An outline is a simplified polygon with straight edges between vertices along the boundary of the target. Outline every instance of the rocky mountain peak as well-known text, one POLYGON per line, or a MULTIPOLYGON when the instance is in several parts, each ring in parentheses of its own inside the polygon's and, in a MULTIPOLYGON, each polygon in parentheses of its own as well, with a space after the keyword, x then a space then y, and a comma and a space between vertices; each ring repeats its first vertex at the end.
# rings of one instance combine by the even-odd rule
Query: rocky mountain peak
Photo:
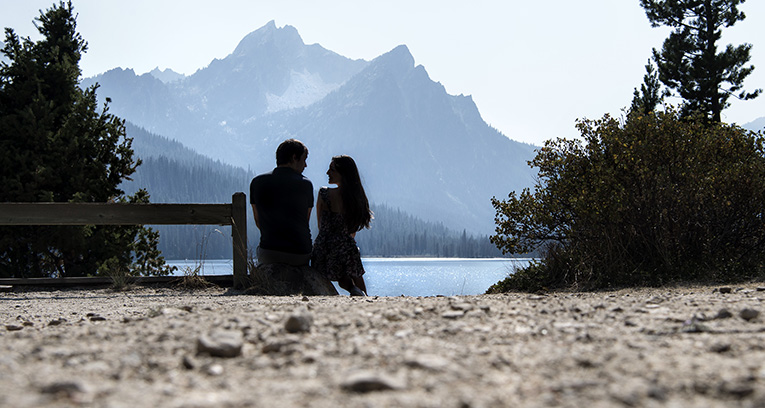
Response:
POLYGON ((240 42, 232 54, 235 56, 244 56, 257 51, 265 47, 278 49, 282 52, 287 52, 298 48, 305 45, 296 28, 287 24, 281 28, 277 27, 273 19, 269 23, 245 36, 240 42))

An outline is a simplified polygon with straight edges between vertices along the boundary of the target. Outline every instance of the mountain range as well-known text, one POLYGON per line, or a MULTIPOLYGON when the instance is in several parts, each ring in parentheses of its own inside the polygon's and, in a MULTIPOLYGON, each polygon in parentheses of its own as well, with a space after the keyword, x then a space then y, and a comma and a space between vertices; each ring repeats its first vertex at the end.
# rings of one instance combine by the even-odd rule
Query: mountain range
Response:
MULTIPOLYGON (((231 54, 216 60, 189 76, 158 68, 140 76, 130 69, 117 68, 82 81, 84 86, 99 82, 99 99, 111 98, 111 112, 154 134, 164 136, 214 160, 254 173, 267 172, 275 166, 274 152, 279 143, 288 138, 297 138, 307 145, 310 152, 305 175, 313 181, 316 188, 326 184, 325 172, 332 156, 347 153, 356 159, 371 202, 393 208, 427 221, 442 223, 453 230, 485 235, 493 233, 495 215, 490 203, 491 197, 505 198, 509 192, 532 186, 536 172, 526 164, 534 155, 535 146, 514 141, 485 123, 470 96, 448 94, 443 85, 432 80, 423 66, 416 64, 408 48, 402 45, 370 61, 348 59, 316 44, 306 45, 295 28, 290 26, 278 28, 273 21, 246 36, 231 54)), ((765 117, 743 126, 755 130, 763 129, 765 117)), ((177 153, 167 151, 164 155, 174 160, 177 153)))
POLYGON ((389 206, 428 221, 442 222, 449 228, 481 234, 493 233, 494 213, 489 200, 494 196, 505 197, 509 192, 533 185, 534 171, 526 164, 534 155, 535 146, 513 141, 485 123, 470 96, 448 94, 442 84, 432 81, 423 66, 416 64, 408 48, 402 45, 370 61, 348 59, 316 44, 305 45, 294 26, 277 27, 273 21, 245 37, 231 54, 186 77, 159 69, 141 76, 129 69, 118 68, 82 81, 84 87, 99 82, 99 99, 111 98, 111 112, 152 133, 169 138, 213 159, 257 173, 269 171, 275 166, 274 152, 279 143, 288 138, 297 138, 307 145, 310 153, 305 174, 318 187, 326 184, 325 172, 332 156, 347 153, 356 159, 371 202, 389 206))
POLYGON ((765 130, 765 117, 761 117, 759 118, 746 124, 742 125, 742 127, 755 132, 761 131, 765 130))

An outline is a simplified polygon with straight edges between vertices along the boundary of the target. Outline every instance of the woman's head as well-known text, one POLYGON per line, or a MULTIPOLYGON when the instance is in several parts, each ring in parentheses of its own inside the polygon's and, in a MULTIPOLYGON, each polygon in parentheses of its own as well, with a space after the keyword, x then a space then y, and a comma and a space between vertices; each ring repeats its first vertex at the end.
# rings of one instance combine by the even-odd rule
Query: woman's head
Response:
POLYGON ((360 176, 355 161, 350 156, 344 155, 339 155, 332 158, 327 174, 330 176, 330 183, 341 185, 349 184, 349 187, 357 185, 361 186, 360 176))
POLYGON ((347 228, 351 232, 356 232, 364 228, 368 228, 372 218, 372 213, 369 207, 368 200, 361 182, 359 172, 355 162, 350 156, 344 155, 332 157, 328 173, 331 181, 338 185, 343 203, 343 210, 347 228))

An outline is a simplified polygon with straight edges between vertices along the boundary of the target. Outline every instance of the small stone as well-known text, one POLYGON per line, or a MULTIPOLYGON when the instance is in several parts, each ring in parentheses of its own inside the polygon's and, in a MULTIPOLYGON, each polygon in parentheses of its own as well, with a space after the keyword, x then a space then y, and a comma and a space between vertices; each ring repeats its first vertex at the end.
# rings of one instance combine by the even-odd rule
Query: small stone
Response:
POLYGON ((310 332, 313 321, 313 319, 310 314, 306 312, 292 314, 287 320, 284 327, 287 332, 292 333, 301 333, 310 332))
POLYGON ((728 309, 722 308, 724 309, 720 309, 715 317, 715 319, 727 319, 733 317, 733 315, 728 309))
POLYGON ((697 333, 708 332, 709 328, 694 318, 693 318, 684 322, 680 332, 689 333, 697 333))
POLYGON ((719 287, 719 292, 723 294, 728 294, 732 292, 732 288, 730 287, 721 287, 720 289, 719 287))
POLYGON ((19 331, 23 329, 23 326, 13 325, 6 325, 6 330, 11 331, 19 331))
POLYGON ((721 393, 729 395, 733 397, 740 398, 744 398, 749 396, 754 393, 755 390, 753 386, 749 384, 741 383, 729 384, 731 383, 724 383, 720 385, 719 390, 721 393))
POLYGON ((747 321, 750 321, 755 319, 759 317, 760 312, 758 310, 746 308, 742 310, 741 310, 739 314, 741 318, 747 321))
POLYGON ((542 295, 530 295, 526 298, 529 300, 542 300, 546 298, 546 296, 542 295))
POLYGON ((34 326, 34 323, 30 321, 25 321, 21 324, 25 327, 30 327, 34 326))
POLYGON ((450 319, 455 319, 460 318, 464 316, 465 312, 461 310, 451 310, 453 311, 449 311, 445 312, 441 315, 443 318, 450 319))
POLYGON ((96 314, 92 315, 89 314, 88 318, 89 316, 90 321, 104 321, 108 320, 106 318, 96 314))
POLYGON ((425 354, 409 359, 404 362, 408 367, 418 368, 432 371, 436 372, 445 370, 450 366, 451 362, 447 359, 440 356, 434 355, 429 355, 425 354))
POLYGON ((284 349, 287 349, 288 347, 299 343, 296 339, 284 339, 268 343, 262 347, 262 353, 273 353, 280 352, 284 349))
POLYGON ((207 334, 200 335, 197 341, 197 351, 199 354, 206 353, 212 356, 229 358, 241 355, 243 343, 243 336, 241 332, 237 331, 224 330, 220 330, 207 334))
POLYGON ((341 385, 341 388, 350 392, 365 393, 377 391, 396 390, 404 388, 402 384, 398 381, 385 375, 366 372, 359 372, 350 375, 341 385))
POLYGON ((61 381, 59 382, 55 382, 42 387, 41 392, 45 394, 62 394, 70 397, 87 392, 86 387, 82 383, 74 381, 61 381))
POLYGON ((664 402, 667 398, 667 394, 666 390, 662 387, 656 386, 651 386, 648 391, 647 393, 648 397, 649 397, 658 401, 664 402))
POLYGON ((474 307, 472 304, 468 303, 454 303, 456 304, 451 304, 451 308, 454 310, 468 311, 473 309, 474 307))
POLYGON ((195 368, 197 366, 197 362, 190 356, 187 355, 183 357, 182 362, 183 367, 190 370, 195 368))
POLYGON ((710 351, 717 353, 724 353, 730 351, 732 347, 730 343, 715 343, 710 347, 710 351))
POLYGON ((401 321, 405 318, 396 310, 388 310, 383 313, 383 316, 387 321, 392 322, 401 321))
POLYGON ((53 320, 48 323, 49 326, 55 326, 60 325, 66 322, 67 320, 63 318, 59 318, 53 320))
POLYGON ((304 295, 301 300, 302 301, 307 302, 311 299, 307 298, 309 297, 304 295))
POLYGON ((205 366, 205 371, 208 375, 213 376, 219 376, 223 374, 224 370, 223 366, 219 364, 212 364, 206 367, 205 366))

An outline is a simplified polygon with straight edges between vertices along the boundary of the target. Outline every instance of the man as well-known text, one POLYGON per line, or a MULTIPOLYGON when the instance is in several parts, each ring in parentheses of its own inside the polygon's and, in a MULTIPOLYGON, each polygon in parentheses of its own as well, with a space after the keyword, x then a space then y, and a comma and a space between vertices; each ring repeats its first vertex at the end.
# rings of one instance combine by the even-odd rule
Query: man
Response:
POLYGON ((308 265, 312 248, 309 220, 313 206, 314 198, 312 182, 301 174, 306 167, 308 150, 302 142, 290 138, 280 144, 276 152, 276 167, 273 171, 256 176, 252 181, 250 187, 250 196, 255 222, 261 233, 260 243, 257 249, 258 264, 267 264, 278 263, 296 266, 308 265))

